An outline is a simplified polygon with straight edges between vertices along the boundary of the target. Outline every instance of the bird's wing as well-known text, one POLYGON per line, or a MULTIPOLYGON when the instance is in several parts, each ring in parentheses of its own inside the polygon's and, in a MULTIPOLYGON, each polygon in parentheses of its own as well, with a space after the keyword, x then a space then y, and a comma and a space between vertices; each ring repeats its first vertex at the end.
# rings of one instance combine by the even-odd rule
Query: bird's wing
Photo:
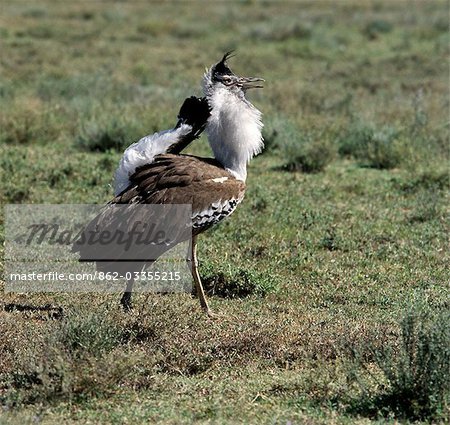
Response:
POLYGON ((170 243, 159 245, 143 245, 139 247, 137 253, 142 259, 144 255, 150 260, 156 259, 166 251, 181 242, 189 239, 216 224, 231 214, 242 200, 245 192, 245 184, 223 168, 216 160, 184 155, 165 154, 156 156, 154 162, 139 168, 130 178, 130 186, 106 206, 104 210, 87 225, 79 240, 74 245, 73 250, 80 253, 80 259, 86 261, 96 261, 98 269, 104 271, 119 270, 121 267, 130 272, 130 265, 121 264, 125 259, 120 250, 115 244, 100 247, 94 244, 84 243, 92 232, 114 233, 131 231, 137 223, 156 223, 157 229, 170 230, 170 243), (172 205, 184 204, 192 207, 190 224, 186 227, 185 222, 178 216, 176 210, 168 210, 168 214, 158 214, 154 209, 138 208, 142 204, 158 204, 168 208, 172 205), (126 210, 117 210, 114 206, 123 206, 126 210))
POLYGON ((114 199, 112 203, 182 204, 192 205, 192 225, 196 234, 217 223, 232 213, 244 197, 245 189, 245 183, 237 179, 229 172, 223 168, 219 162, 215 160, 186 155, 175 155, 168 154, 157 156, 153 163, 140 167, 130 178, 130 185, 128 189, 114 199))

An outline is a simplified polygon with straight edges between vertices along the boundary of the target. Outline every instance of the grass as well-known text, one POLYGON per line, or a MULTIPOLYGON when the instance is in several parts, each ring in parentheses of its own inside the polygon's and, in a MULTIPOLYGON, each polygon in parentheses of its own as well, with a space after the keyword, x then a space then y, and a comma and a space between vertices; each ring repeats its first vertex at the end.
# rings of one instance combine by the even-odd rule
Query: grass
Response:
MULTIPOLYGON (((126 315, 118 307, 119 294, 3 294, 0 311, 0 423, 152 423, 346 423, 445 422, 449 415, 447 371, 438 368, 448 357, 444 316, 448 308, 448 142, 449 138, 448 43, 448 4, 444 1, 414 2, 301 2, 183 3, 167 4, 81 2, 70 4, 43 1, 8 3, 2 7, 2 51, 0 91, 0 203, 105 203, 111 198, 111 180, 123 147, 146 134, 172 127, 183 98, 200 92, 199 82, 204 68, 235 47, 239 52, 231 64, 236 73, 265 77, 266 89, 248 94, 264 115, 266 150, 249 165, 246 199, 229 220, 201 237, 199 249, 200 265, 213 309, 227 316, 220 321, 207 321, 191 294, 136 294, 134 312, 126 315), (419 303, 426 304, 426 316, 410 309, 419 303), (17 304, 39 308, 10 308, 17 304)), ((190 153, 207 156, 211 154, 204 136, 188 148, 190 153)), ((0 218, 0 238, 3 242, 3 212, 0 218)))
POLYGON ((401 323, 401 342, 399 348, 388 347, 374 348, 373 353, 376 364, 382 373, 377 394, 370 394, 371 390, 367 391, 367 386, 362 385, 362 398, 353 403, 352 410, 366 413, 372 409, 374 415, 387 415, 392 414, 401 419, 428 420, 442 415, 448 404, 450 395, 448 388, 448 383, 450 379, 450 334, 449 315, 448 311, 436 313, 432 311, 425 305, 407 312, 401 323))

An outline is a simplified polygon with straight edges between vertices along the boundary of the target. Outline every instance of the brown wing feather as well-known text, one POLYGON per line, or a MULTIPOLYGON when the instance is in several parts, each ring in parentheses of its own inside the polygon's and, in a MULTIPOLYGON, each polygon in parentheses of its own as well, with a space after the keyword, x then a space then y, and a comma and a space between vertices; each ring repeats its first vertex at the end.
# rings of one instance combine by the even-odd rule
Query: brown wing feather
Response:
POLYGON ((167 155, 158 155, 154 162, 139 168, 130 178, 130 185, 128 189, 112 200, 112 203, 128 203, 133 202, 155 204, 161 203, 176 204, 191 204, 193 212, 200 212, 208 209, 214 204, 231 199, 242 200, 245 192, 245 183, 237 179, 229 172, 222 167, 219 162, 213 159, 208 159, 185 155, 167 155))
MULTIPOLYGON (((130 185, 126 190, 112 200, 109 204, 187 204, 192 205, 192 235, 199 234, 231 214, 244 196, 245 190, 245 183, 238 180, 215 160, 185 155, 177 155, 167 154, 157 156, 153 163, 140 167, 130 178, 130 185)), ((88 225, 87 229, 96 228, 103 230, 116 229, 118 225, 113 208, 109 214, 107 209, 88 225)), ((112 262, 97 262, 97 268, 105 271, 118 270, 126 265, 112 262)), ((178 243, 189 238, 191 233, 180 230, 178 243)), ((107 251, 101 253, 99 260, 116 258, 107 251)), ((77 248, 82 259, 84 255, 82 246, 77 248)), ((136 263, 136 270, 142 267, 143 263, 136 263)), ((135 217, 131 216, 129 226, 132 226, 135 217)), ((139 220, 146 221, 145 217, 138 216, 139 220)), ((124 270, 130 271, 129 263, 124 270)), ((164 249, 171 249, 176 243, 164 249)))

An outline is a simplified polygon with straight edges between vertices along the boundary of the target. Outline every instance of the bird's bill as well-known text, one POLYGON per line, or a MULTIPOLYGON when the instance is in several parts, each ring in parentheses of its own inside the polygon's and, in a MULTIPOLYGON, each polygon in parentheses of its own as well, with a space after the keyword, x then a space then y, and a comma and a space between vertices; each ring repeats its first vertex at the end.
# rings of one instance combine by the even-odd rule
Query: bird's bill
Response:
POLYGON ((266 81, 262 78, 256 77, 239 77, 237 81, 238 86, 239 85, 245 90, 253 88, 263 88, 263 85, 257 83, 260 83, 266 81))

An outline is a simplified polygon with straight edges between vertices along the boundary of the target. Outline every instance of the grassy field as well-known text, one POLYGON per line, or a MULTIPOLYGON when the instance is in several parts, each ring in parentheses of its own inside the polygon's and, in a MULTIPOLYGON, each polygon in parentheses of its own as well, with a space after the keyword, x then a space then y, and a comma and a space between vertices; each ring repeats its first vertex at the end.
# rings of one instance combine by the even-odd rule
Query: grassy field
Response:
MULTIPOLYGON (((239 74, 265 77, 266 89, 249 94, 254 103, 264 114, 266 150, 250 164, 246 199, 229 220, 203 236, 199 243, 201 273, 208 285, 212 308, 228 317, 218 321, 207 320, 190 294, 136 295, 134 313, 126 314, 119 309, 119 294, 3 294, 0 304, 0 423, 231 423, 310 424, 390 422, 443 422, 449 419, 449 362, 450 330, 448 229, 449 91, 449 28, 448 1, 418 1, 216 2, 165 3, 88 1, 70 2, 15 0, 1 3, 0 16, 0 126, 0 203, 104 203, 112 197, 111 178, 124 147, 147 133, 173 127, 181 100, 192 94, 200 95, 200 81, 204 70, 232 48, 238 51, 230 66, 239 74), (44 312, 7 311, 8 303, 62 307, 62 317, 44 312)), ((211 154, 204 135, 188 152, 207 156, 211 154)), ((0 236, 3 232, 3 211, 0 217, 0 236)))

